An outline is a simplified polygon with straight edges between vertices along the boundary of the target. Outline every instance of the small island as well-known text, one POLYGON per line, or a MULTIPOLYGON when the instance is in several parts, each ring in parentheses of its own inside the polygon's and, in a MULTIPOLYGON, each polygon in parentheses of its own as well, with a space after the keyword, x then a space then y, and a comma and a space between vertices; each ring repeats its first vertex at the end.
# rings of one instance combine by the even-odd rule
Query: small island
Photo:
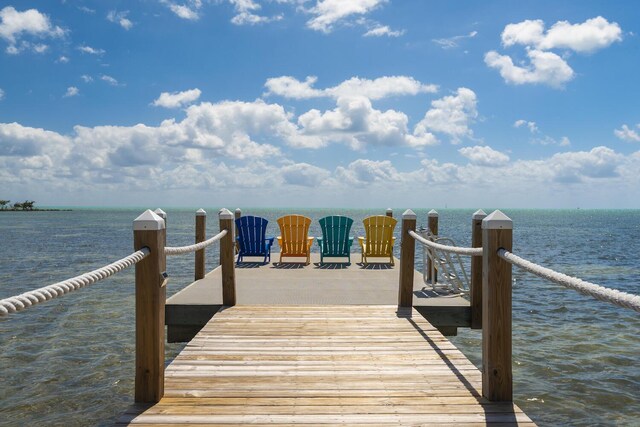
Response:
POLYGON ((16 202, 11 205, 10 200, 0 200, 0 212, 22 212, 45 211, 71 211, 71 209, 64 209, 42 208, 38 208, 34 207, 35 201, 26 200, 23 202, 16 202))

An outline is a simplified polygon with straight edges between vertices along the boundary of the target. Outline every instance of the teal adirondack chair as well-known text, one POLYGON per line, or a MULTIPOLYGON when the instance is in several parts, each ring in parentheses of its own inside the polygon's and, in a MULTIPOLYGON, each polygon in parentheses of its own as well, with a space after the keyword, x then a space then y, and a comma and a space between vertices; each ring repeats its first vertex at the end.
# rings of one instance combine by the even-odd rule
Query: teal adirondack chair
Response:
POLYGON ((323 236, 316 239, 320 247, 321 261, 321 266, 324 262, 324 257, 347 257, 350 265, 350 249, 353 242, 354 238, 349 236, 350 230, 353 223, 353 219, 343 216, 328 216, 319 220, 322 230, 323 236))

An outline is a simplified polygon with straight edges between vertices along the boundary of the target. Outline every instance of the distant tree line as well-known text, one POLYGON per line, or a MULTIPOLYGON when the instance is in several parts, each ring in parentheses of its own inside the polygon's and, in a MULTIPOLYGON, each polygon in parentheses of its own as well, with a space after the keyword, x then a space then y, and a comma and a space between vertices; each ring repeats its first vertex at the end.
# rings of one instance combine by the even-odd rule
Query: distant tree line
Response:
POLYGON ((35 201, 26 200, 23 202, 17 202, 10 204, 11 200, 0 200, 0 210, 14 210, 14 211, 18 210, 29 211, 34 209, 35 201))

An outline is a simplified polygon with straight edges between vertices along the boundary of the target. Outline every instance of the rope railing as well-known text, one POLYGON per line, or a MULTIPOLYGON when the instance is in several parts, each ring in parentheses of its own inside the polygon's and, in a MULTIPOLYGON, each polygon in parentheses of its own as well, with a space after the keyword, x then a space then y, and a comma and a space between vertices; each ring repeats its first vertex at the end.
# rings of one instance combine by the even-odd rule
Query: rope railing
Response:
POLYGON ((222 230, 221 232, 209 239, 199 243, 191 245, 178 247, 165 247, 165 254, 169 256, 174 255, 180 255, 184 254, 191 253, 201 250, 209 246, 215 242, 220 240, 227 234, 227 230, 222 230))
POLYGON ((640 312, 640 296, 631 294, 602 286, 573 277, 541 266, 518 256, 504 249, 498 249, 498 256, 506 261, 540 277, 541 277, 599 300, 612 303, 621 307, 631 309, 640 312))
POLYGON ((439 244, 431 241, 421 236, 414 231, 410 230, 409 233, 415 240, 422 244, 430 247, 434 249, 446 252, 469 256, 482 256, 483 252, 483 248, 475 248, 459 247, 439 244))
POLYGON ((14 296, 0 300, 0 318, 23 310, 39 303, 50 300, 99 281, 109 277, 137 263, 149 255, 149 249, 145 247, 119 260, 100 268, 84 274, 59 282, 14 296))

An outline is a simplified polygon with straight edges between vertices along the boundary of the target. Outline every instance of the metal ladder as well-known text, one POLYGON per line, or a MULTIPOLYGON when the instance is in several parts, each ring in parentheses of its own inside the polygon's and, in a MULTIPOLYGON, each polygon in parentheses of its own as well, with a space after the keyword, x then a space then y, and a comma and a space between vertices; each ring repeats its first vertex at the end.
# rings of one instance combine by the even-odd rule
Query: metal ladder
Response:
MULTIPOLYGON (((461 257, 460 255, 434 249, 428 246, 423 244, 423 280, 426 285, 432 287, 433 291, 438 292, 445 292, 457 294, 468 294, 469 290, 469 278, 461 257), (432 266, 431 277, 435 278, 438 271, 438 281, 428 279, 428 258, 432 261, 432 266)), ((450 246, 457 246, 453 239, 434 235, 426 228, 419 228, 418 233, 424 238, 437 243, 450 246)))

